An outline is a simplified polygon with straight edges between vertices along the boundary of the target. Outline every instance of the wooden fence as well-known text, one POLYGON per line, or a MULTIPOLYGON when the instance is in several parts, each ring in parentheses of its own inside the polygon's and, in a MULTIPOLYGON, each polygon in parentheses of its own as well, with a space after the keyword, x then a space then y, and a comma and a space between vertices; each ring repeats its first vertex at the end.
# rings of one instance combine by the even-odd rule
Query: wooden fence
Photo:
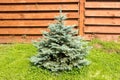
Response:
POLYGON ((42 32, 46 30, 48 25, 51 23, 53 23, 54 17, 58 15, 59 13, 59 9, 62 8, 63 12, 67 14, 68 19, 66 20, 66 24, 72 25, 76 24, 78 29, 79 29, 79 34, 83 36, 85 36, 86 39, 98 38, 108 40, 118 40, 118 39, 120 35, 120 4, 119 0, 95 0, 86 0, 88 1, 82 0, 0 0, 0 43, 19 42, 29 42, 33 39, 36 39, 41 36, 42 32))
POLYGON ((86 37, 90 39, 94 38, 98 38, 104 40, 116 40, 116 41, 120 40, 120 0, 87 0, 85 4, 85 19, 84 26, 85 24, 84 32, 86 37))

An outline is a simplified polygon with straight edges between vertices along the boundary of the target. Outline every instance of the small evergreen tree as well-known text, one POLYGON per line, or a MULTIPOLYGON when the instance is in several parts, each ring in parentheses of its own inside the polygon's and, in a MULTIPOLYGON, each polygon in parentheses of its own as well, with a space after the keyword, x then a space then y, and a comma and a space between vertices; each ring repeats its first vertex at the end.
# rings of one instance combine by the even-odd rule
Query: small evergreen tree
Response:
POLYGON ((73 29, 75 27, 73 26, 68 26, 64 25, 64 21, 66 18, 66 16, 62 14, 62 11, 60 11, 60 16, 56 17, 57 22, 53 24, 50 24, 48 28, 49 28, 50 31, 49 32, 45 32, 43 33, 43 37, 40 41, 34 42, 34 44, 37 48, 38 50, 38 54, 35 56, 31 57, 30 61, 35 65, 39 67, 42 67, 49 70, 53 71, 57 72, 55 71, 72 70, 74 68, 80 68, 85 65, 88 65, 89 63, 85 58, 86 56, 89 52, 90 47, 88 46, 87 42, 86 42, 79 36, 75 36, 77 33, 77 31, 73 29))

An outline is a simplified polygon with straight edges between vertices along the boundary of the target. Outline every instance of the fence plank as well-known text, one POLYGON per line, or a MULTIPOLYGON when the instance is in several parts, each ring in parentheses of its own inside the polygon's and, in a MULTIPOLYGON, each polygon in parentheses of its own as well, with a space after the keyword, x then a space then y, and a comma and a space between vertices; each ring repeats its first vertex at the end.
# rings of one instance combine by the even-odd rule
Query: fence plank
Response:
MULTIPOLYGON (((46 12, 40 13, 41 12, 37 13, 33 12, 34 13, 0 13, 0 19, 54 19, 54 17, 59 15, 59 13, 57 12, 49 12, 51 13, 46 12)), ((64 15, 65 13, 69 20, 70 19, 79 18, 78 15, 79 15, 78 12, 63 12, 64 15)))
POLYGON ((79 20, 80 18, 79 23, 79 35, 83 36, 84 34, 84 30, 83 32, 84 27, 84 23, 85 15, 84 17, 85 11, 85 4, 86 0, 80 0, 79 8, 80 12, 79 11, 80 16, 79 20))
POLYGON ((69 10, 67 11, 72 10, 78 10, 78 4, 31 4, 27 5, 0 5, 0 12, 7 11, 46 11, 59 10, 61 7, 62 9, 63 10, 69 10))
POLYGON ((80 0, 56 0, 58 1, 54 0, 0 0, 0 3, 39 3, 37 2, 42 3, 57 3, 66 2, 64 3, 69 2, 78 2, 80 0))
POLYGON ((96 2, 86 2, 85 7, 88 8, 120 8, 120 2, 102 2, 98 1, 96 2))
POLYGON ((120 33, 120 26, 116 27, 112 27, 98 26, 86 26, 84 30, 86 34, 87 33, 94 33, 92 34, 97 33, 120 33))
MULTIPOLYGON (((0 35, 13 35, 11 34, 16 35, 39 35, 37 34, 41 35, 44 31, 47 31, 48 33, 49 29, 45 28, 1 28, 0 31, 0 35)), ((76 28, 73 29, 76 30, 76 28)))
POLYGON ((86 10, 85 15, 85 16, 90 17, 120 17, 120 11, 118 10, 101 10, 97 9, 99 10, 86 10))
POLYGON ((41 34, 45 31, 47 31, 47 29, 45 28, 1 28, 0 30, 0 34, 18 34, 16 35, 21 34, 41 34))
POLYGON ((120 25, 120 18, 86 18, 85 23, 87 25, 120 25))
MULTIPOLYGON (((0 23, 0 27, 7 27, 5 26, 9 27, 7 26, 11 27, 16 26, 16 27, 19 26, 23 27, 22 26, 24 27, 27 26, 31 27, 29 26, 38 26, 42 27, 47 26, 52 23, 55 23, 55 21, 51 20, 1 20, 0 23)), ((67 25, 76 25, 77 27, 78 23, 78 20, 66 20, 65 23, 67 25)))

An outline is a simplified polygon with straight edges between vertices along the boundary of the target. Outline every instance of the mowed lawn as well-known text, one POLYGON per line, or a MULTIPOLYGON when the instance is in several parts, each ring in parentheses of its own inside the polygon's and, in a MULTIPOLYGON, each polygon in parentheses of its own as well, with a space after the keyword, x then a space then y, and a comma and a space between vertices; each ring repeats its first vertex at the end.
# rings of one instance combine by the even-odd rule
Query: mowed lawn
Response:
POLYGON ((93 40, 95 41, 91 41, 90 44, 91 46, 92 44, 93 48, 87 58, 91 61, 91 64, 80 69, 75 69, 71 71, 67 72, 61 72, 56 74, 46 70, 39 68, 36 67, 30 64, 32 63, 29 62, 29 58, 37 53, 37 51, 35 47, 31 44, 1 44, 0 47, 0 80, 120 80, 120 43, 110 42, 104 42, 97 40, 93 40))

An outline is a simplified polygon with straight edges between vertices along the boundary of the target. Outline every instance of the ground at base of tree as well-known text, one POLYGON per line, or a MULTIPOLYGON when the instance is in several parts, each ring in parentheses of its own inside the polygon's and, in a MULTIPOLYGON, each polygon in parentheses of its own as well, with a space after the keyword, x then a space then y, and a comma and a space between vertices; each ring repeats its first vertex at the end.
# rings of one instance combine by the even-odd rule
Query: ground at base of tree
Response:
POLYGON ((35 47, 31 44, 1 44, 0 47, 0 80, 120 80, 120 43, 110 42, 105 42, 97 40, 93 40, 95 41, 91 41, 90 44, 91 46, 92 44, 93 48, 90 53, 87 59, 91 61, 92 62, 91 65, 90 65, 86 67, 86 66, 79 70, 80 69, 75 69, 71 71, 67 72, 62 72, 58 74, 57 75, 48 71, 37 67, 30 64, 29 58, 33 55, 37 54, 35 53, 37 52, 35 47))

